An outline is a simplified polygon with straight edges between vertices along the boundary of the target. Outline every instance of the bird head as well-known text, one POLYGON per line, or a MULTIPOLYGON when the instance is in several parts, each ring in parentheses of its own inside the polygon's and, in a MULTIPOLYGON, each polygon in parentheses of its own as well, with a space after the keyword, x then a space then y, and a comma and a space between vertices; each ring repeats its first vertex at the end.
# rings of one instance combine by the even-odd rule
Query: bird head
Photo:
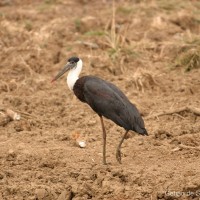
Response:
POLYGON ((76 70, 81 71, 82 67, 82 60, 77 57, 72 57, 70 58, 69 58, 67 63, 61 71, 59 72, 58 73, 53 79, 52 82, 56 81, 56 80, 68 71, 73 70, 77 68, 79 68, 76 70))

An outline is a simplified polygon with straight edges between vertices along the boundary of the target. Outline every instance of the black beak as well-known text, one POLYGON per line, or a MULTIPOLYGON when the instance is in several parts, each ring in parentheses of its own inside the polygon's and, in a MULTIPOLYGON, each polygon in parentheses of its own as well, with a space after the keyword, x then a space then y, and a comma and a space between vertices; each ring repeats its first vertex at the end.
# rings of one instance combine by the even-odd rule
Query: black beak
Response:
POLYGON ((72 63, 68 62, 60 72, 53 78, 52 82, 56 81, 56 80, 69 70, 73 68, 75 65, 75 63, 72 63))

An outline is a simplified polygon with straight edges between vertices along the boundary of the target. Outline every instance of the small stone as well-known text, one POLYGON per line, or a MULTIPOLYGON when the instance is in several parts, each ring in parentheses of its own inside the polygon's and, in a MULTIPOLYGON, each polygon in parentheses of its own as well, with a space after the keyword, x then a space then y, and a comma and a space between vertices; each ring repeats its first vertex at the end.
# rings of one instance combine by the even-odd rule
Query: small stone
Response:
POLYGON ((35 193, 36 195, 36 199, 41 200, 45 198, 46 195, 47 197, 47 191, 44 189, 36 189, 35 193))
POLYGON ((78 141, 78 143, 81 148, 85 148, 86 146, 86 142, 84 141, 78 141))
POLYGON ((176 148, 172 149, 172 152, 175 152, 181 150, 181 148, 179 147, 174 147, 176 148))
POLYGON ((13 120, 20 120, 21 118, 21 116, 17 113, 10 109, 6 109, 6 114, 13 120))
POLYGON ((70 191, 68 191, 64 190, 60 195, 57 200, 70 200, 72 196, 72 192, 70 191))

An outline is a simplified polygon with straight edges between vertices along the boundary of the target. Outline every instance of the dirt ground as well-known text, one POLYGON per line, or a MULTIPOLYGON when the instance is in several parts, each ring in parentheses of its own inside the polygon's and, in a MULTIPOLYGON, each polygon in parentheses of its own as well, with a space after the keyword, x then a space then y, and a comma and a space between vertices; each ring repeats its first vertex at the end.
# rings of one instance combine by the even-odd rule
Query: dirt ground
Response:
POLYGON ((0 183, 0 200, 83 200, 87 199, 124 200, 147 200, 200 199, 200 56, 200 2, 196 0, 132 0, 128 1, 92 0, 0 0, 0 7, 0 183), (102 133, 99 117, 86 105, 80 102, 67 87, 65 78, 59 79, 55 84, 51 84, 51 80, 64 65, 70 56, 80 56, 84 63, 82 75, 91 74, 112 82, 121 88, 131 101, 136 104, 143 117, 149 136, 145 137, 132 132, 124 142, 122 148, 122 164, 117 163, 115 156, 116 148, 123 134, 124 130, 105 118, 107 134, 107 166, 102 165, 102 133), (20 120, 13 120, 7 115, 13 111, 21 116, 20 120), (86 140, 86 148, 80 148, 77 144, 77 140, 86 140))

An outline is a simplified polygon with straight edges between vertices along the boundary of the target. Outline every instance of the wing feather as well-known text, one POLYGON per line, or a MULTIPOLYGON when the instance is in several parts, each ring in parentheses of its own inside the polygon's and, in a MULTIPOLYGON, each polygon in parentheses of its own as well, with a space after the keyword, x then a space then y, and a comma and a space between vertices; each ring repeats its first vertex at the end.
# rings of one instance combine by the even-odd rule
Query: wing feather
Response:
POLYGON ((120 126, 125 128, 127 130, 133 130, 137 132, 141 132, 141 130, 140 129, 144 127, 144 123, 137 109, 128 99, 119 88, 118 88, 114 85, 108 82, 101 79, 94 77, 96 78, 91 78, 86 81, 84 85, 84 97, 86 101, 94 111, 98 113, 101 116, 103 116, 109 119, 110 119, 120 126))

